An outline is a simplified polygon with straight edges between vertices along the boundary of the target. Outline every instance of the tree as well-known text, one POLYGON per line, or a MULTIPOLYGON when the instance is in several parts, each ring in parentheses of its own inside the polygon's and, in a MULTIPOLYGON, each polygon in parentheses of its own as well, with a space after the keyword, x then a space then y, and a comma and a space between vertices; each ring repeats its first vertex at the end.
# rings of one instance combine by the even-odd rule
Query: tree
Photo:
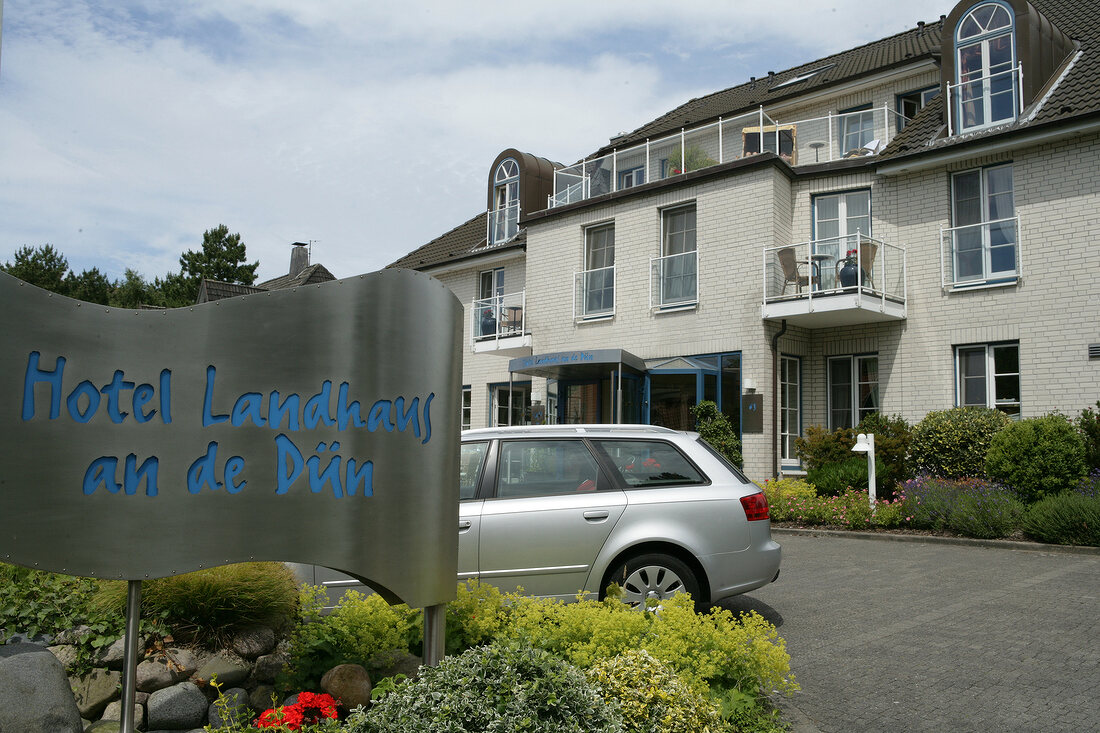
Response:
POLYGON ((16 252, 14 262, 5 263, 0 269, 28 283, 55 293, 66 294, 64 279, 69 268, 66 258, 49 243, 33 249, 28 245, 21 248, 16 252))
POLYGON ((181 275, 188 283, 189 302, 193 302, 197 296, 200 282, 203 278, 251 286, 255 281, 258 261, 247 265, 246 245, 240 240, 240 233, 230 234, 227 225, 222 224, 204 232, 201 252, 187 251, 180 257, 181 275))
POLYGON ((90 270, 84 270, 79 276, 70 271, 64 281, 64 294, 72 298, 91 303, 105 305, 109 304, 110 298, 115 285, 108 280, 97 268, 94 267, 90 270))
POLYGON ((719 410, 715 402, 706 400, 700 402, 691 408, 697 422, 696 429, 700 436, 712 447, 724 456, 732 463, 740 468, 743 464, 741 449, 741 442, 727 416, 719 410))
POLYGON ((123 280, 116 281, 109 303, 113 307, 133 309, 137 309, 144 305, 163 305, 157 291, 134 269, 126 268, 123 280))

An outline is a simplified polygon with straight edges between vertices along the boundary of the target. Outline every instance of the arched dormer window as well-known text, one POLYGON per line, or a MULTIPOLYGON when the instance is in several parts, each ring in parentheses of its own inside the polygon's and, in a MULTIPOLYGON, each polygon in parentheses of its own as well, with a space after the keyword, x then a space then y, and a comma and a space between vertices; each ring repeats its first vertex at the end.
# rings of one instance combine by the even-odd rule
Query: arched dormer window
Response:
POLYGON ((1008 6, 999 2, 985 2, 975 6, 961 18, 955 28, 956 76, 951 97, 956 132, 965 132, 1016 119, 1019 109, 1019 71, 1017 67, 1013 12, 1008 6))
POLYGON ((518 232, 519 204, 519 166, 515 159, 507 158, 498 165, 494 175, 493 209, 490 213, 491 233, 491 243, 495 244, 507 241, 518 232))

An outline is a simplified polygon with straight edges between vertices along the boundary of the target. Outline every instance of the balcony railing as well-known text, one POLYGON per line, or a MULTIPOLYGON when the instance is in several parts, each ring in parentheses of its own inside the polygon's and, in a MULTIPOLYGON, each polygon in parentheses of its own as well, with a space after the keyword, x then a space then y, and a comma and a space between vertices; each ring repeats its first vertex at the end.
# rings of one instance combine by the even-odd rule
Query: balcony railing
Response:
POLYGON ((698 262, 696 250, 683 253, 650 259, 651 280, 650 295, 650 307, 660 309, 694 305, 698 300, 698 289, 697 282, 698 262))
POLYGON ((475 343, 521 336, 527 333, 525 322, 525 290, 520 292, 473 300, 471 312, 471 331, 475 343))
POLYGON ((1023 74, 1022 65, 1003 71, 964 81, 958 84, 948 85, 948 134, 951 136, 1015 120, 1020 110, 1020 101, 1023 97, 1023 74))
POLYGON ((518 232, 518 222, 520 210, 519 202, 514 202, 504 207, 488 211, 487 224, 487 242, 489 247, 507 242, 513 238, 518 232))
POLYGON ((614 314, 615 296, 615 266, 604 267, 574 273, 574 319, 579 320, 608 317, 614 314))
MULTIPOLYGON (((841 295, 870 296, 903 304, 906 298, 905 249, 857 233, 849 235, 763 249, 764 304, 796 300, 809 302, 809 310, 813 309, 812 300, 841 295)), ((865 307, 862 303, 853 307, 865 307)))
POLYGON ((941 270, 943 287, 964 287, 1015 280, 1021 276, 1019 246, 1019 216, 976 224, 949 228, 941 228, 941 270))
POLYGON ((548 207, 561 206, 747 157, 762 152, 774 152, 792 165, 823 163, 843 158, 877 154, 889 141, 890 131, 896 128, 897 113, 885 107, 793 122, 780 122, 769 117, 763 110, 690 129, 591 159, 555 171, 554 192, 548 199, 548 207))

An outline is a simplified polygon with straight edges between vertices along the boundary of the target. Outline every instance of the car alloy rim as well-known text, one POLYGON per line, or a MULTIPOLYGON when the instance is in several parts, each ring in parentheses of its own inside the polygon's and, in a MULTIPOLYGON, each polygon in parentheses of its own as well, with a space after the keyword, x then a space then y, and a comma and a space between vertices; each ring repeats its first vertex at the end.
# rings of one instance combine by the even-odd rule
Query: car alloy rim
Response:
POLYGON ((623 584, 623 601, 634 607, 645 605, 653 605, 650 600, 657 602, 657 609, 661 608, 659 602, 669 598, 673 595, 684 590, 684 585, 681 579, 675 572, 664 566, 658 565, 647 565, 635 569, 626 579, 623 584))

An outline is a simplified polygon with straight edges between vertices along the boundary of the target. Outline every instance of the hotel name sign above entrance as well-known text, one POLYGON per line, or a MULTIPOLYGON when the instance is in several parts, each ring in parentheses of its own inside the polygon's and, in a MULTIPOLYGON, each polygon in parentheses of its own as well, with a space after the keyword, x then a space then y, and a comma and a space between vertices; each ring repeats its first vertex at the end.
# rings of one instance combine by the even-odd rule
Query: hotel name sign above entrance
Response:
POLYGON ((290 561, 329 567, 359 578, 390 600, 424 608, 454 598, 457 569, 457 543, 462 305, 441 283, 414 271, 392 270, 337 281, 168 310, 121 310, 75 301, 38 289, 0 272, 0 317, 5 335, 0 370, 0 561, 75 575, 139 580, 251 560, 290 561))

